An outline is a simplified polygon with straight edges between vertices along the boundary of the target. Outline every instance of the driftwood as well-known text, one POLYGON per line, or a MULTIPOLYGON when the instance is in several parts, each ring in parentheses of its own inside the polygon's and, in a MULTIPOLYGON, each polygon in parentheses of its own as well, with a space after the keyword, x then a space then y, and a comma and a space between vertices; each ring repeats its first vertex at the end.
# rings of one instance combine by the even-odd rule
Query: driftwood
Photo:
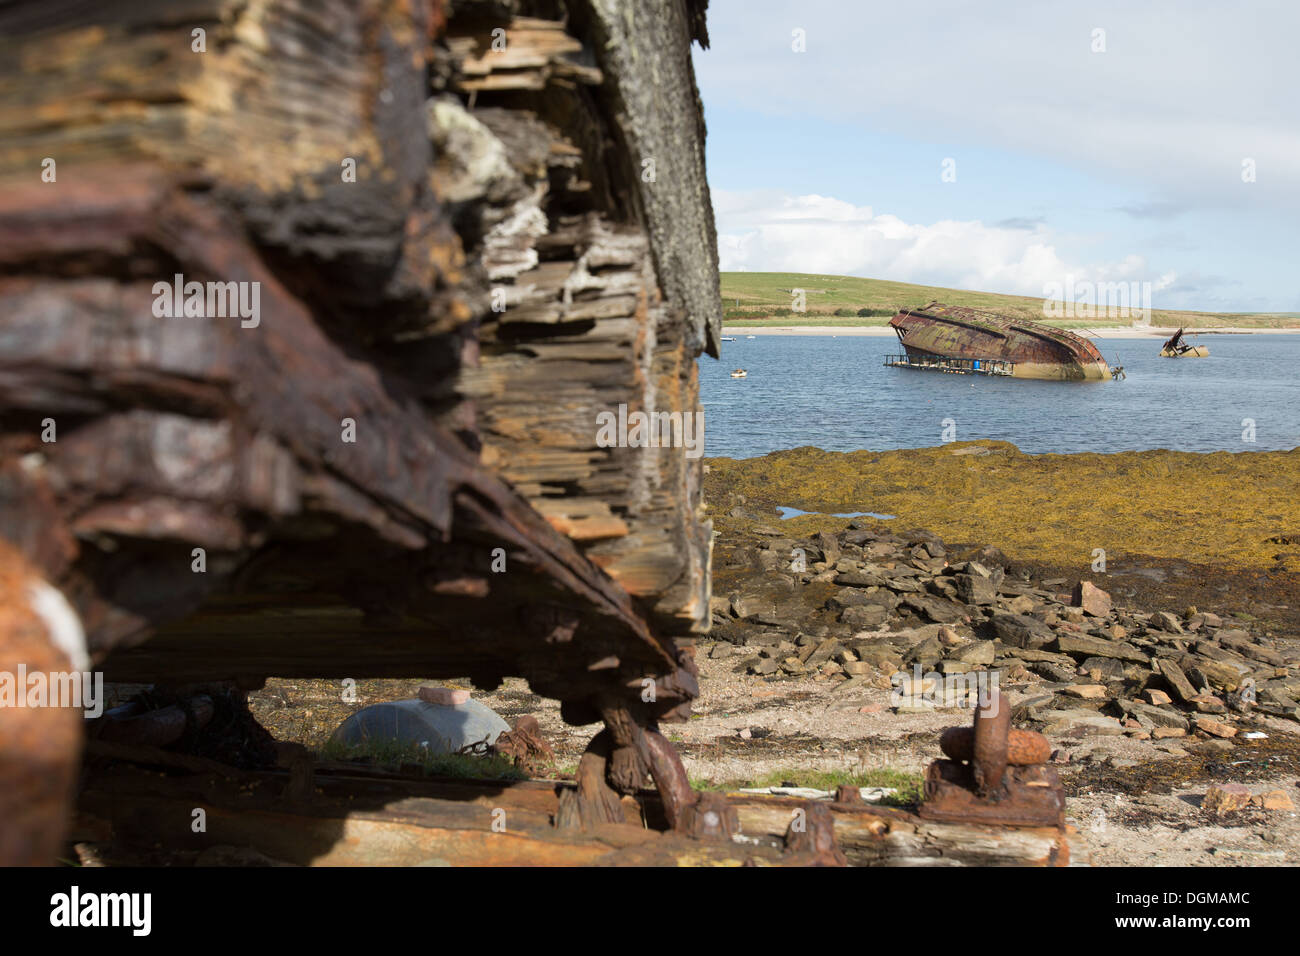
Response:
POLYGON ((613 819, 593 820, 581 827, 563 824, 575 791, 572 784, 537 781, 508 782, 393 779, 344 771, 316 773, 306 801, 289 798, 286 773, 244 773, 237 777, 197 774, 177 779, 118 766, 92 771, 81 794, 72 839, 92 843, 99 852, 129 860, 152 847, 193 853, 224 846, 251 848, 269 859, 301 865, 409 865, 437 863, 499 865, 804 865, 827 862, 790 834, 793 821, 823 813, 832 822, 835 840, 849 865, 908 866, 1070 865, 1087 862, 1074 830, 969 826, 926 822, 905 810, 850 803, 820 803, 744 794, 712 795, 737 816, 738 836, 697 840, 652 826, 662 822, 663 807, 653 790, 613 799, 613 819), (192 826, 194 808, 204 809, 207 829, 196 833, 192 826))

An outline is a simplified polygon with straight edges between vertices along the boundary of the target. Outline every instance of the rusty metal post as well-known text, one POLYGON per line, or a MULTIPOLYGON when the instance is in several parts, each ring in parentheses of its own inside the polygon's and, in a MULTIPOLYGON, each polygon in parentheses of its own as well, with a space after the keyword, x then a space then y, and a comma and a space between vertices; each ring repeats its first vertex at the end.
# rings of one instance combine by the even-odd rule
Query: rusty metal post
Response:
POLYGON ((1010 728, 1010 710, 998 693, 976 710, 972 727, 947 729, 941 737, 941 749, 950 759, 935 760, 927 770, 919 816, 938 821, 1013 826, 1043 826, 1064 827, 1064 791, 1054 770, 1044 764, 1050 754, 1050 744, 1038 733, 1010 728))

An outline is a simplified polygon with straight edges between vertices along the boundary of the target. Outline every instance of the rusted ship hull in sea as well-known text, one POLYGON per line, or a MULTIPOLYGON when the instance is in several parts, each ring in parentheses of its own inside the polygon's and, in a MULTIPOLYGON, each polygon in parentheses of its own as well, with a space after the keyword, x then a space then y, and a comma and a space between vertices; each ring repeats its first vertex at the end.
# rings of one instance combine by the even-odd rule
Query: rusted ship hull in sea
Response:
POLYGON ((1209 348, 1202 345, 1194 345, 1184 340, 1184 329, 1180 327, 1173 336, 1164 343, 1160 352, 1160 357, 1209 357, 1209 348))
POLYGON ((1112 371, 1096 347, 1084 337, 1053 327, 992 312, 932 302, 921 309, 899 311, 890 321, 906 354, 890 364, 896 366, 1052 380, 1111 380, 1112 371))

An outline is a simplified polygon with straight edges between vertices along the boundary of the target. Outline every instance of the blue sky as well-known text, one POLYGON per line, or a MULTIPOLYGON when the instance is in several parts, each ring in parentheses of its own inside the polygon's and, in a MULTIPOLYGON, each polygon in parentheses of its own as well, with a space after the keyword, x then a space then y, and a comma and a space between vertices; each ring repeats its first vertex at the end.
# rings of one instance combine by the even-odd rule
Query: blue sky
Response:
POLYGON ((1300 215, 1300 60, 1289 48, 1300 31, 1300 4, 1278 2, 1212 3, 927 2, 887 5, 844 0, 712 0, 709 11, 710 50, 693 54, 708 127, 707 157, 724 269, 848 274, 1042 296, 1048 283, 1150 281, 1153 307, 1237 311, 1300 311, 1297 226, 1300 215), (1246 161, 1253 163, 1254 182, 1242 180, 1246 161), (945 159, 956 178, 942 179, 945 159), (802 29, 805 51, 793 50, 802 29))

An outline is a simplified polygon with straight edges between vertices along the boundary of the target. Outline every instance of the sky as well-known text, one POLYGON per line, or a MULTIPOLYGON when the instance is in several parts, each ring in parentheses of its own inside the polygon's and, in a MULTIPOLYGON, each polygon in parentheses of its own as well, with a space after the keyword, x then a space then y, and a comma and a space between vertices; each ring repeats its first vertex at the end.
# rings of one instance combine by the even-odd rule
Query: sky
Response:
POLYGON ((1032 0, 868 2, 864 0, 711 0, 707 17, 711 48, 693 52, 707 127, 707 162, 723 271, 780 271, 850 275, 1039 297, 1093 282, 1148 282, 1154 309, 1300 312, 1300 91, 1300 1, 1208 2, 1032 0))

